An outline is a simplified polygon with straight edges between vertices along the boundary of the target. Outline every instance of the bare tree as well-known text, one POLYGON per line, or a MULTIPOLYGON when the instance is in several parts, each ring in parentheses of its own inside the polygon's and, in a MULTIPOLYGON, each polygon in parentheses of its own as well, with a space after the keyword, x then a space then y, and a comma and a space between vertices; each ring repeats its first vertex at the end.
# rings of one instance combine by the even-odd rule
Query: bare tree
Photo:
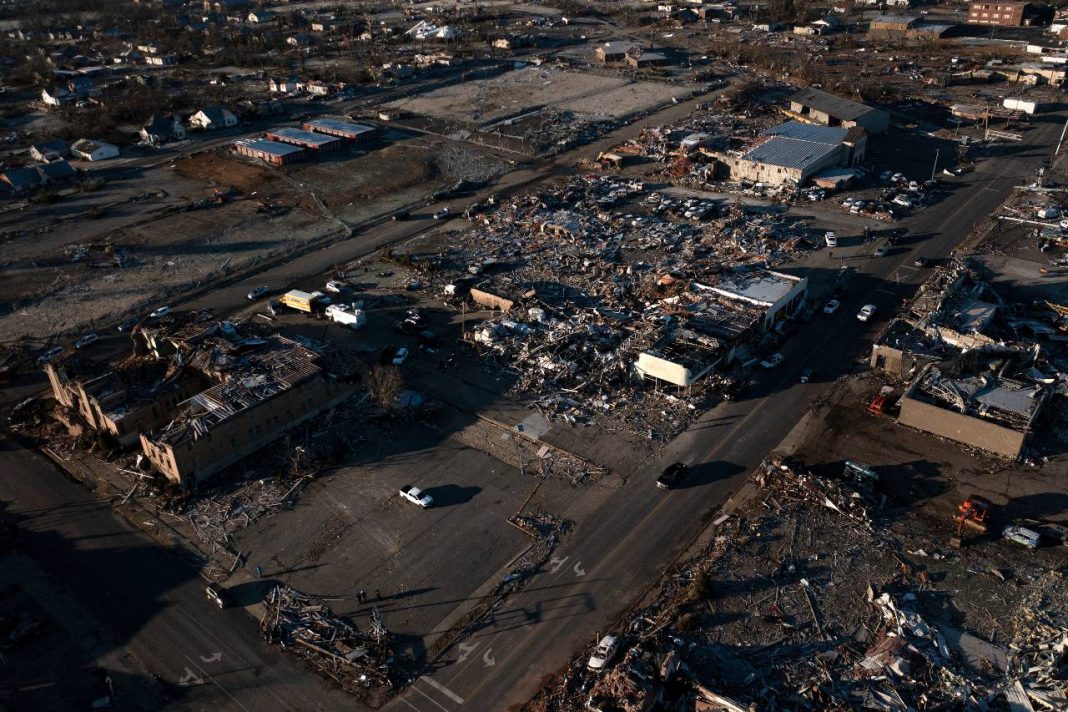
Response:
POLYGON ((379 365, 375 365, 368 375, 368 384, 371 395, 375 400, 385 411, 390 412, 396 408, 398 399, 404 387, 404 381, 398 368, 379 365))

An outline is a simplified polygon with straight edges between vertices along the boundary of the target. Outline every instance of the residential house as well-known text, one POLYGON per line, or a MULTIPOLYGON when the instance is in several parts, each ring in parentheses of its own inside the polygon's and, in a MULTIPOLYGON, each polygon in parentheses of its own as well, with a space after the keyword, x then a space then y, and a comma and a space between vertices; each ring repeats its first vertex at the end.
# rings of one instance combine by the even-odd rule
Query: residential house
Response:
POLYGON ((664 65, 668 64, 668 57, 662 53, 640 50, 637 52, 632 52, 627 54, 625 58, 626 63, 632 67, 638 69, 664 65))
POLYGON ((0 181, 10 189, 12 193, 19 194, 30 192, 51 183, 63 181, 77 177, 77 172, 64 158, 51 163, 11 169, 0 174, 0 181))
POLYGON ((97 140, 85 139, 80 139, 71 145, 71 154, 76 158, 88 161, 98 161, 118 157, 120 153, 119 148, 112 144, 97 140))
POLYGON ((64 158, 70 155, 70 143, 61 139, 55 139, 35 144, 29 148, 29 155, 36 161, 41 162, 48 162, 64 158))
POLYGON ((10 188, 11 192, 18 194, 26 193, 37 189, 46 183, 46 179, 37 171, 35 167, 21 167, 11 169, 3 172, 0 176, 0 180, 10 188))
POLYGON ((222 14, 248 8, 251 5, 250 0, 204 0, 204 11, 222 14))
POLYGON ((331 83, 315 81, 301 82, 301 89, 306 93, 317 96, 329 96, 337 91, 337 86, 331 83))
POLYGON ((184 139, 187 135, 178 115, 153 114, 145 123, 141 129, 140 136, 144 142, 154 145, 161 145, 171 141, 184 139))
POLYGON ((291 75, 286 77, 279 77, 273 76, 269 78, 268 85, 269 91, 273 93, 294 93, 299 91, 302 83, 299 77, 295 75, 291 75))
POLYGON ((223 128, 228 128, 237 125, 238 120, 235 114, 223 107, 219 106, 204 109, 199 111, 190 118, 190 123, 192 127, 208 130, 213 130, 223 128))
POLYGON ((313 40, 311 36, 302 32, 298 32, 288 37, 286 41, 288 45, 295 47, 307 47, 313 44, 313 40))
POLYGON ((63 181, 77 177, 77 171, 64 158, 56 161, 35 166, 36 169, 48 183, 63 181))
POLYGON ((247 17, 249 23, 263 23, 272 21, 276 18, 274 12, 268 9, 261 9, 250 12, 247 17))
POLYGON ((152 55, 146 56, 145 60, 146 64, 153 66, 173 66, 177 64, 179 59, 177 55, 173 54, 166 54, 164 55, 152 55))
POLYGON ((77 99, 76 95, 67 88, 62 86, 56 86, 42 89, 41 98, 46 105, 53 107, 59 107, 71 103, 77 99))
POLYGON ((635 50, 640 54, 641 48, 630 41, 611 41, 603 44, 596 48, 595 53, 597 60, 603 63, 619 62, 624 61, 629 51, 635 50))
POLYGON ((68 82, 68 89, 80 98, 85 97, 100 95, 100 90, 95 84, 92 79, 86 76, 74 76, 68 82))

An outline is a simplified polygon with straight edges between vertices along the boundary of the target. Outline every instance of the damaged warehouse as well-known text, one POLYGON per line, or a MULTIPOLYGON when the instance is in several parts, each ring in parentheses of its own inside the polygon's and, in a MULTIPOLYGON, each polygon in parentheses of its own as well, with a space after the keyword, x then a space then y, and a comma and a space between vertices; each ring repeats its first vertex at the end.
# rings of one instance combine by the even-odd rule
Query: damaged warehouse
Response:
POLYGON ((214 348, 199 353, 211 370, 220 374, 225 380, 178 405, 178 414, 168 424, 155 431, 141 434, 141 443, 146 456, 168 479, 185 487, 193 486, 266 445, 294 427, 346 399, 353 390, 322 373, 316 353, 287 338, 275 335, 263 339, 251 352, 231 354, 222 349, 214 348))
POLYGON ((298 425, 348 398, 353 389, 322 370, 320 353, 278 334, 244 336, 231 322, 215 322, 209 312, 193 313, 164 325, 140 328, 134 334, 134 354, 112 364, 76 357, 60 359, 44 366, 59 408, 56 415, 75 434, 91 430, 112 436, 122 448, 140 445, 146 457, 168 480, 185 488, 192 487, 256 451, 298 425))
POLYGON ((1025 362, 1030 369, 1034 353, 970 352, 951 360, 927 366, 909 387, 899 401, 899 423, 1014 459, 1020 455, 1031 434, 1033 425, 1040 413, 1049 393, 1047 385, 1019 378, 1025 362), (1018 377, 1008 377, 1011 372, 1018 377))

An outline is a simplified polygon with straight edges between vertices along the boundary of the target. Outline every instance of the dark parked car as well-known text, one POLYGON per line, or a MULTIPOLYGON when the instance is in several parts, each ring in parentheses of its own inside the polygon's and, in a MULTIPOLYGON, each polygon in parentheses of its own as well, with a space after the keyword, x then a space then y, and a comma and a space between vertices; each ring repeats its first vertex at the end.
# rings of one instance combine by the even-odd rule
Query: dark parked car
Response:
POLYGON ((393 214, 392 219, 394 221, 407 220, 410 216, 410 211, 406 210, 402 210, 393 214))
POLYGON ((131 316, 124 320, 118 327, 118 332, 126 332, 130 331, 141 322, 141 318, 137 316, 131 316))
POLYGON ((657 487, 663 489, 669 489, 678 486, 685 478, 689 471, 689 467, 682 463, 674 463, 666 468, 656 481, 657 487))

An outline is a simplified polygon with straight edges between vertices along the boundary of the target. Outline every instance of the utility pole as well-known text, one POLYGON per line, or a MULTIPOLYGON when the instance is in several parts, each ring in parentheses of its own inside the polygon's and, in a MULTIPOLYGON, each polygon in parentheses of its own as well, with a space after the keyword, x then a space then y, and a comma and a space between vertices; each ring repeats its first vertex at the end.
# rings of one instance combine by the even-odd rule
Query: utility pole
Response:
POLYGON ((934 163, 932 167, 931 180, 935 179, 940 152, 940 149, 936 149, 936 155, 934 161, 934 163))
POLYGON ((1054 153, 1054 158, 1059 154, 1060 150, 1065 138, 1066 133, 1068 133, 1068 119, 1066 122, 1059 140, 1054 153))

